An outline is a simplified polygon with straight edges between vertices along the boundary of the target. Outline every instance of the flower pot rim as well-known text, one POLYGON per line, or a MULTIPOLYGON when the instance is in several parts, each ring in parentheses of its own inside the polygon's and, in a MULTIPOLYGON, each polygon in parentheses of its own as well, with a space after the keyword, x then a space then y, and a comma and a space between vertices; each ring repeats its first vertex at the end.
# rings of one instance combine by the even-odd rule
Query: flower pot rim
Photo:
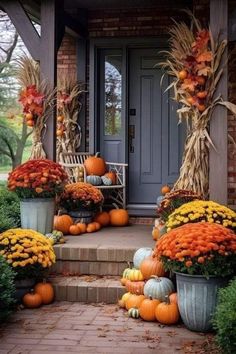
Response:
POLYGON ((41 198, 42 197, 38 198, 24 198, 20 199, 21 202, 25 202, 40 201, 46 201, 44 202, 49 201, 53 201, 56 199, 53 197, 45 198, 41 198))
POLYGON ((188 274, 175 271, 173 272, 177 275, 180 275, 185 276, 191 278, 189 277, 202 278, 208 279, 211 278, 228 278, 231 276, 223 276, 225 277, 218 275, 204 275, 196 274, 198 275, 192 274, 188 274))

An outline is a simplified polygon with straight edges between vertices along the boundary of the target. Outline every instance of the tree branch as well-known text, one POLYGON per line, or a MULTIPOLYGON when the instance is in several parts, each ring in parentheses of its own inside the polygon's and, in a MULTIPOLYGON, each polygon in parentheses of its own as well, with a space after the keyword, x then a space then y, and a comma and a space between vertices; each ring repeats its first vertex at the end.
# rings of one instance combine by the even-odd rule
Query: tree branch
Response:
POLYGON ((11 155, 9 155, 12 160, 14 159, 15 155, 13 150, 12 147, 7 139, 8 138, 6 138, 2 136, 1 137, 1 138, 5 143, 7 146, 9 150, 9 154, 11 155))

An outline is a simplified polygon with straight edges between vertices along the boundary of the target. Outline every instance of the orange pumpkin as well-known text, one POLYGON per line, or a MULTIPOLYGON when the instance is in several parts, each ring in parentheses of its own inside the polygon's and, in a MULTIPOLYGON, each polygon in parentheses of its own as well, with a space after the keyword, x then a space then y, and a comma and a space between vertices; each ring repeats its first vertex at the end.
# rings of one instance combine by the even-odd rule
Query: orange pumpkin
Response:
POLYGON ((124 302, 121 298, 119 301, 118 299, 118 303, 119 307, 124 308, 125 308, 125 300, 124 302))
POLYGON ((161 191, 162 195, 166 195, 165 194, 170 192, 170 187, 168 185, 164 185, 163 187, 162 185, 161 191))
POLYGON ((177 304, 173 303, 170 303, 169 298, 170 297, 166 296, 166 302, 163 302, 159 304, 156 308, 155 313, 156 318, 160 323, 168 325, 174 324, 178 322, 180 316, 177 304))
POLYGON ((123 278, 123 277, 120 279, 121 285, 125 286, 128 280, 127 278, 123 278))
POLYGON ((30 308, 37 308, 41 306, 42 302, 42 297, 38 294, 31 291, 31 292, 24 295, 22 301, 25 306, 25 307, 30 308))
POLYGON ((133 294, 139 294, 139 295, 143 294, 143 291, 145 283, 144 281, 134 281, 126 280, 126 284, 125 284, 127 291, 133 294))
POLYGON ((81 233, 85 233, 87 228, 87 224, 83 223, 77 223, 78 228, 79 226, 80 232, 81 233))
POLYGON ((79 235, 81 232, 80 228, 76 223, 75 225, 71 225, 69 229, 69 233, 72 235, 79 235))
POLYGON ((93 223, 89 223, 87 226, 86 232, 87 231, 89 233, 91 233, 97 231, 96 229, 96 225, 93 223))
POLYGON ((100 230, 101 228, 101 224, 98 222, 93 222, 94 226, 95 224, 96 231, 100 230))
POLYGON ((161 261, 156 259, 151 256, 149 256, 143 260, 140 266, 140 270, 143 275, 144 279, 147 280, 153 275, 160 277, 162 277, 165 275, 165 271, 163 265, 161 261))
POLYGON ((101 224, 99 225, 105 226, 109 225, 110 221, 110 217, 108 213, 109 212, 102 211, 104 212, 100 212, 97 214, 96 215, 94 219, 95 222, 99 222, 101 224))
POLYGON ((178 296, 176 292, 169 295, 169 297, 170 303, 174 303, 178 305, 178 296))
POLYGON ((129 220, 129 216, 127 210, 123 209, 113 209, 109 212, 110 218, 110 222, 112 226, 126 226, 128 224, 129 220))
POLYGON ((73 219, 68 215, 57 215, 59 216, 54 216, 54 229, 60 231, 64 233, 62 234, 68 234, 69 232, 70 226, 73 225, 73 219))
POLYGON ((125 305, 127 310, 129 310, 131 308, 139 308, 142 302, 145 298, 145 296, 144 295, 140 295, 132 294, 132 296, 131 294, 127 300, 126 299, 125 305))
POLYGON ((95 154, 97 155, 88 157, 84 162, 84 164, 87 175, 93 175, 102 176, 105 174, 106 170, 106 166, 105 161, 103 158, 99 157, 99 153, 97 153, 95 154))
POLYGON ((52 283, 46 282, 44 279, 43 282, 37 283, 34 288, 35 293, 40 295, 42 299, 42 303, 45 304, 49 304, 53 302, 54 298, 54 290, 52 285, 50 284, 52 283))
POLYGON ((145 320, 148 321, 152 321, 156 320, 155 312, 156 308, 161 302, 161 301, 156 299, 152 299, 152 297, 149 297, 142 301, 142 302, 139 308, 140 317, 145 320))
POLYGON ((110 171, 104 174, 106 175, 103 175, 111 180, 113 185, 115 185, 117 182, 117 176, 115 171, 110 171))
POLYGON ((189 73, 185 70, 182 70, 178 72, 178 78, 181 80, 183 80, 187 78, 188 74, 189 73))

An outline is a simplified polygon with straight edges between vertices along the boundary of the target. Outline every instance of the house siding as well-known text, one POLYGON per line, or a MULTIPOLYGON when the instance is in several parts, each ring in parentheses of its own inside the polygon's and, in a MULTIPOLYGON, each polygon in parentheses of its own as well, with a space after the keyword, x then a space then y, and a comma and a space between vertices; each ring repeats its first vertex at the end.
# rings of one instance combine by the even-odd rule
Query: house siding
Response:
MULTIPOLYGON (((163 36, 167 34, 172 23, 172 17, 177 21, 186 20, 186 14, 180 10, 186 8, 190 1, 176 1, 174 6, 167 8, 164 2, 160 2, 155 9, 96 10, 92 10, 88 12, 88 29, 90 38, 135 37, 146 37, 163 36)), ((77 59, 76 58, 76 39, 67 34, 64 38, 60 49, 58 53, 58 69, 62 69, 76 72, 77 59)), ((236 209, 236 151, 235 146, 232 142, 232 139, 229 139, 228 152, 228 204, 232 207, 236 209)), ((229 100, 236 104, 236 43, 229 43, 229 52, 230 56, 229 63, 229 100)), ((195 16, 200 19, 203 23, 208 24, 209 20, 209 0, 192 0, 195 16)), ((228 131, 231 137, 236 141, 236 121, 234 116, 228 113, 228 131)), ((86 123, 86 146, 88 151, 88 117, 86 123)), ((87 86, 89 81, 89 66, 87 66, 87 86)), ((233 1, 230 0, 229 11, 230 14, 230 7, 233 1)), ((87 109, 87 118, 88 116, 88 107, 87 109)))

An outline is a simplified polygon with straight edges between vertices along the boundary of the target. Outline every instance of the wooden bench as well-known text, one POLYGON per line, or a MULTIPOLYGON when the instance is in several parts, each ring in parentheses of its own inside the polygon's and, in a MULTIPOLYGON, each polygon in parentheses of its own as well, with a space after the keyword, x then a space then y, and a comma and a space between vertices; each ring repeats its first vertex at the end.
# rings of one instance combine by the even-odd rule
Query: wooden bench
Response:
MULTIPOLYGON (((106 162, 107 170, 111 172, 111 170, 115 172, 117 177, 117 184, 108 186, 104 185, 95 186, 102 191, 105 199, 109 198, 119 206, 119 207, 126 208, 126 167, 129 165, 122 163, 106 162)), ((83 181, 86 182, 86 171, 84 167, 84 162, 91 154, 87 152, 82 153, 64 153, 60 154, 59 162, 64 168, 67 172, 69 177, 69 182, 72 183, 77 182, 78 180, 79 171, 83 170, 83 181)))

